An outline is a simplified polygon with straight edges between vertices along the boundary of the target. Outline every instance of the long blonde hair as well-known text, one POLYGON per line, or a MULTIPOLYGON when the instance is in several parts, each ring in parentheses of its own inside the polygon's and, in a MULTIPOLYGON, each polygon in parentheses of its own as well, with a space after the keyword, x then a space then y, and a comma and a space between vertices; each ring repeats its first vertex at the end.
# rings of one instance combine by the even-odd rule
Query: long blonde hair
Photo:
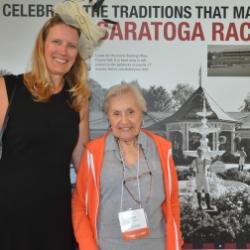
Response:
MULTIPOLYGON (((41 102, 45 102, 49 100, 53 93, 52 90, 53 85, 52 85, 49 73, 46 65, 44 53, 45 41, 48 35, 50 28, 58 24, 65 24, 61 18, 57 14, 46 22, 38 34, 36 40, 32 56, 32 60, 31 71, 25 74, 24 75, 24 83, 31 93, 36 101, 41 102)), ((90 92, 87 81, 87 75, 88 69, 85 61, 78 54, 76 59, 71 69, 65 76, 66 83, 69 85, 69 90, 71 98, 71 104, 72 108, 76 111, 80 111, 81 108, 88 103, 90 92)), ((77 28, 73 27, 77 30, 80 36, 80 32, 77 28)))

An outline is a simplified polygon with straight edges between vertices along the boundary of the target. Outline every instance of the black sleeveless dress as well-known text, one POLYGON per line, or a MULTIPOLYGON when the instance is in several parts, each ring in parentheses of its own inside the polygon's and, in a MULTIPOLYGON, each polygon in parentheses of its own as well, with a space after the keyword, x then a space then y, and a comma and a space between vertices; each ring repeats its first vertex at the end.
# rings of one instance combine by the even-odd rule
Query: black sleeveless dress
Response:
MULTIPOLYGON (((69 105, 69 95, 66 84, 61 92, 55 95, 47 102, 43 103, 34 101, 30 93, 23 83, 23 75, 18 76, 16 93, 11 108, 9 121, 3 139, 3 154, 0 163, 0 250, 74 250, 74 241, 71 220, 71 190, 69 172, 69 166, 73 149, 77 141, 78 135, 79 114, 73 111, 69 105)), ((14 85, 15 76, 4 76, 9 99, 14 85)))

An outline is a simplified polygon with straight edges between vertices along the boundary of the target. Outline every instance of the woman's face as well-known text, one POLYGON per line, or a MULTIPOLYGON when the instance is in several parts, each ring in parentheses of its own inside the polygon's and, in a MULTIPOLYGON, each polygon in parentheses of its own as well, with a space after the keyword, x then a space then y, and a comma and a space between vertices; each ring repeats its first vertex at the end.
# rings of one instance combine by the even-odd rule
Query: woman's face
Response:
POLYGON ((63 77, 71 68, 75 61, 78 53, 78 49, 77 48, 79 40, 79 36, 77 30, 67 25, 63 24, 57 24, 49 29, 49 32, 46 38, 45 43, 45 59, 47 66, 49 72, 51 76, 59 76, 63 77))
POLYGON ((119 140, 129 142, 133 142, 138 134, 140 130, 142 122, 143 117, 143 113, 136 100, 136 99, 132 93, 127 93, 113 97, 109 100, 108 111, 107 110, 108 119, 110 123, 112 131, 115 137, 119 138, 119 140))

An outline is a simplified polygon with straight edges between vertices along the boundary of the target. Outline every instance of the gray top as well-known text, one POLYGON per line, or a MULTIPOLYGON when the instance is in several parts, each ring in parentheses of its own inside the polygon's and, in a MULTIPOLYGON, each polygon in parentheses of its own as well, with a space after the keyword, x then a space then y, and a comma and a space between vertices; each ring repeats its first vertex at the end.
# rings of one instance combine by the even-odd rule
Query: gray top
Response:
MULTIPOLYGON (((139 161, 140 167, 140 171, 139 176, 144 173, 149 173, 149 168, 153 175, 147 174, 143 175, 140 179, 140 186, 142 206, 145 210, 148 219, 148 223, 150 230, 150 235, 144 238, 125 242, 122 238, 118 216, 120 210, 123 176, 123 167, 121 160, 117 143, 112 133, 106 138, 104 160, 101 175, 101 186, 100 205, 98 223, 99 246, 101 250, 149 250, 155 249, 160 250, 165 250, 165 220, 162 212, 161 205, 165 199, 163 179, 159 156, 154 141, 142 131, 138 137, 138 142, 144 153, 145 157, 140 157, 139 161)), ((123 211, 131 208, 134 209, 139 208, 139 206, 124 187, 123 206, 123 211)), ((138 199, 137 179, 126 182, 127 186, 135 198, 138 199)), ((136 177, 137 166, 125 166, 125 171, 126 179, 129 177, 136 177)))

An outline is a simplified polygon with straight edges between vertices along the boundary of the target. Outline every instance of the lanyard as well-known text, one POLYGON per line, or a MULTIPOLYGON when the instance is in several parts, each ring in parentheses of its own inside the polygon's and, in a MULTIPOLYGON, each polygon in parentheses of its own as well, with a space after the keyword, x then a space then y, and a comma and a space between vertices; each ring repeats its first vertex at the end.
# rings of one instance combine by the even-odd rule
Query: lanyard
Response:
MULTIPOLYGON (((124 161, 123 156, 120 145, 119 141, 118 139, 119 152, 122 164, 123 170, 122 190, 121 193, 120 211, 122 211, 123 207, 124 188, 124 184, 126 177, 126 170, 124 161)), ((138 150, 137 151, 137 172, 136 176, 137 184, 138 193, 139 203, 140 208, 142 207, 141 202, 140 182, 139 176, 140 168, 139 155, 140 151, 139 149, 139 145, 137 145, 138 150)), ((130 191, 129 194, 131 195, 130 191)))

